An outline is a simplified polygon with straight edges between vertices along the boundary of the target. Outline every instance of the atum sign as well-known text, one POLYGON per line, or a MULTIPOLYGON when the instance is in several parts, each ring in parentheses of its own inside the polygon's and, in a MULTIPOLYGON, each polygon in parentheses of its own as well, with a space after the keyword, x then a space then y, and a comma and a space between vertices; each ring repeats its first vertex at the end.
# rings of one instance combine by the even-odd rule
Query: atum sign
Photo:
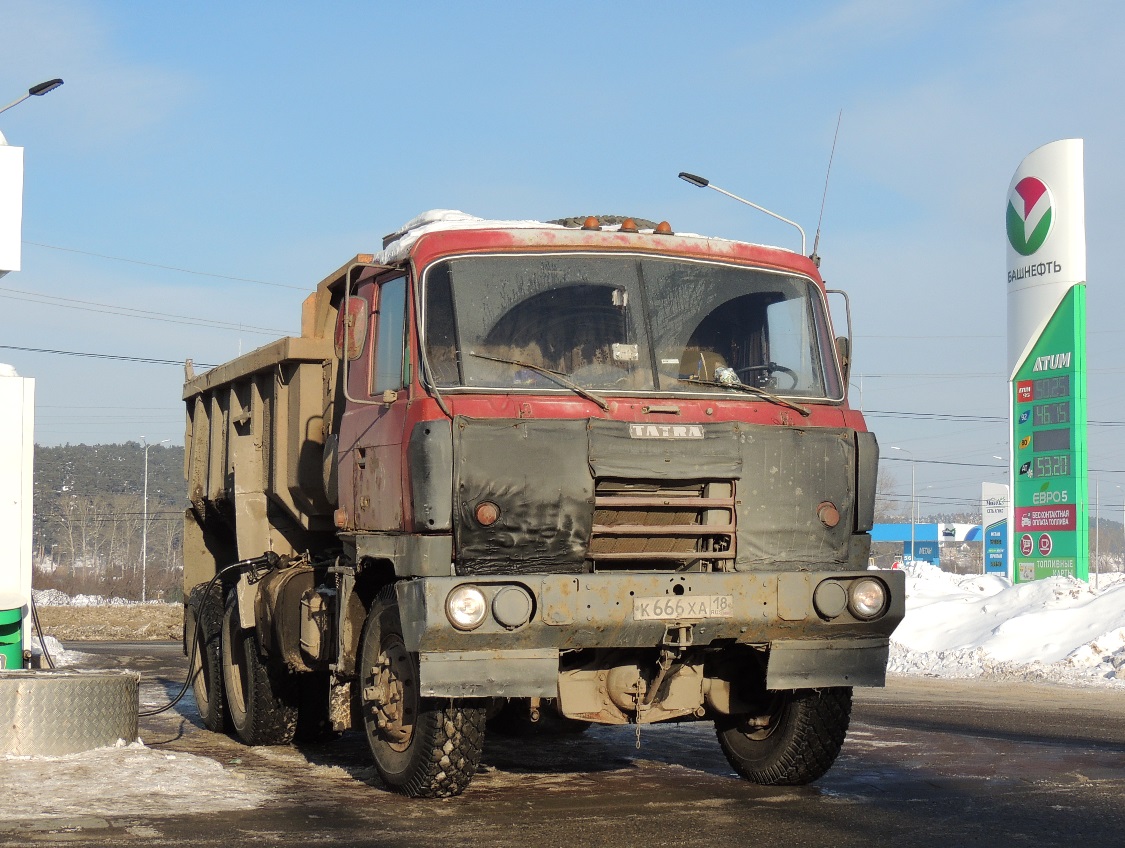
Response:
POLYGON ((1031 153, 1021 164, 1010 185, 1006 214, 1008 270, 1008 347, 1010 375, 1012 513, 1008 549, 1014 551, 1013 581, 1022 582, 1062 574, 1088 579, 1088 533, 1086 433, 1085 248, 1082 140, 1071 139, 1048 144, 1031 153))

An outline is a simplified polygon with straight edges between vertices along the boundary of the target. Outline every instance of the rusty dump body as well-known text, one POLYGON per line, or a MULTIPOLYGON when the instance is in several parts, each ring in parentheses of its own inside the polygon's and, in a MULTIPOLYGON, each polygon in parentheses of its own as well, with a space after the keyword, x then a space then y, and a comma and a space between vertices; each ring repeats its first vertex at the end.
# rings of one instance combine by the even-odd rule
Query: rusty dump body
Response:
POLYGON ((545 700, 566 718, 617 724, 755 713, 763 692, 883 684, 889 636, 904 614, 902 575, 867 571, 878 461, 878 443, 846 400, 846 343, 834 339, 822 280, 810 259, 777 248, 651 231, 440 220, 440 216, 389 237, 383 253, 358 256, 324 279, 304 305, 301 337, 282 339, 187 381, 185 597, 231 563, 271 552, 280 557, 272 569, 226 577, 240 623, 275 667, 322 689, 335 727, 345 727, 360 690, 380 704, 378 684, 365 685, 361 642, 373 607, 396 606, 404 649, 415 659, 417 698, 528 699, 534 715, 545 700))

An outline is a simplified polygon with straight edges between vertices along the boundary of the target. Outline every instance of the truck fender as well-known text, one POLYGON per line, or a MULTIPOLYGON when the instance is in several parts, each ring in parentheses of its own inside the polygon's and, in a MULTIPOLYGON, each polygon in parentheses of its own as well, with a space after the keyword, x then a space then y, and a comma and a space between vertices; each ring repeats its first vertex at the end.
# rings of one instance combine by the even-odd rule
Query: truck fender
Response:
POLYGON ((249 582, 247 573, 242 573, 235 588, 238 598, 238 609, 241 628, 246 629, 254 628, 256 623, 256 603, 258 592, 258 586, 249 582))

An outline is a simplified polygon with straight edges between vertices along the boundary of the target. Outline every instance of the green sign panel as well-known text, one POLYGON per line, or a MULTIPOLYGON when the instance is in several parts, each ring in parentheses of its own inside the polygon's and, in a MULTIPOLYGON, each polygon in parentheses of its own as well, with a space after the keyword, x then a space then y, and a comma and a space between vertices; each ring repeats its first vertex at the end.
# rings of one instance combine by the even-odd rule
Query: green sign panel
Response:
POLYGON ((1013 581, 1023 582, 1061 574, 1088 580, 1088 536, 1086 408, 1085 285, 1071 286, 1012 380, 1014 477, 1013 496, 1013 581))

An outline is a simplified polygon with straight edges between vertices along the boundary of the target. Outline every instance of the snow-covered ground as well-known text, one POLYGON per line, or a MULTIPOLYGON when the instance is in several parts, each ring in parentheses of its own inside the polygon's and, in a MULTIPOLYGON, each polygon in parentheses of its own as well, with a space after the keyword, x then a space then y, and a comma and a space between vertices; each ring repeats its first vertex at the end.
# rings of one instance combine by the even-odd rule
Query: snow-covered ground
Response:
POLYGON ((925 564, 915 564, 907 568, 907 617, 893 635, 889 668, 890 673, 948 678, 1014 679, 1074 685, 1125 686, 1125 573, 1100 575, 1096 586, 1071 578, 1060 577, 1015 585, 996 575, 957 576, 925 564))
MULTIPOLYGON (((198 814, 226 810, 252 809, 272 798, 270 787, 208 757, 152 749, 137 741, 127 745, 123 740, 119 745, 57 757, 37 756, 0 756, 0 779, 13 820, 104 817, 108 818, 198 814)), ((0 839, 7 828, 0 824, 0 839)))

